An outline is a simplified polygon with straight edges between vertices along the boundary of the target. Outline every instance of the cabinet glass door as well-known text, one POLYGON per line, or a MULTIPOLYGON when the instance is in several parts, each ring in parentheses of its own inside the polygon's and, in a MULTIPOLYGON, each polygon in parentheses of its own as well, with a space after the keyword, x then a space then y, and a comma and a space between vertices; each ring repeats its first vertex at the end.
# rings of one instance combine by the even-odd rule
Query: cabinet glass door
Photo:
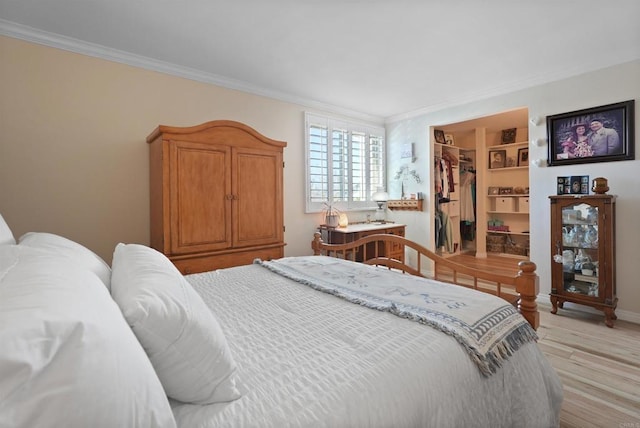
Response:
POLYGON ((601 293, 598 276, 599 272, 598 230, 599 208, 586 203, 579 203, 562 207, 562 240, 557 243, 558 249, 557 261, 562 263, 563 271, 563 288, 565 293, 573 293, 584 296, 599 298, 601 293))

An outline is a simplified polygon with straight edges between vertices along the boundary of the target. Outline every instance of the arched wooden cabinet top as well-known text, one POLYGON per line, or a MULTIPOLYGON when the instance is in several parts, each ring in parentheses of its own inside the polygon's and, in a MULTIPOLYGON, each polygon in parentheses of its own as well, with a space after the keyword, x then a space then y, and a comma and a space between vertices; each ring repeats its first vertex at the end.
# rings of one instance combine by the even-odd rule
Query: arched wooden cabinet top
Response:
POLYGON ((190 141, 198 142, 222 144, 231 144, 235 146, 249 147, 266 145, 281 149, 287 146, 286 142, 272 139, 265 136, 246 124, 229 120, 214 120, 198 125, 186 127, 159 125, 147 138, 147 143, 151 143, 161 136, 164 140, 181 139, 186 139, 190 141))

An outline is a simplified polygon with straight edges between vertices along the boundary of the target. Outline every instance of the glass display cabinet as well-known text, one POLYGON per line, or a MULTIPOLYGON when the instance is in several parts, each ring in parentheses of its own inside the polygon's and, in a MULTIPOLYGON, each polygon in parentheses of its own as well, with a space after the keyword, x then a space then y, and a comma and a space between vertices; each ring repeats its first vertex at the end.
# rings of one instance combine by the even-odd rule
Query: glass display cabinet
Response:
POLYGON ((558 308, 563 308, 564 302, 571 302, 590 306, 604 312, 606 326, 612 327, 616 318, 615 311, 617 304, 615 276, 615 196, 599 194, 579 196, 550 196, 551 210, 552 280, 550 297, 552 305, 551 313, 556 314, 558 308))

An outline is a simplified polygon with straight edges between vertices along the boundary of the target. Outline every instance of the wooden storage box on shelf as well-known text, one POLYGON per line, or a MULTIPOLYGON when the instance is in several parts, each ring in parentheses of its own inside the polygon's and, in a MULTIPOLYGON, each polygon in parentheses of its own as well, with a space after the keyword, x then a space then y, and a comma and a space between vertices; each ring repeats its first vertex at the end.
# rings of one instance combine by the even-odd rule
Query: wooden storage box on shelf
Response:
POLYGON ((518 200, 518 212, 529 213, 529 197, 519 197, 518 200))

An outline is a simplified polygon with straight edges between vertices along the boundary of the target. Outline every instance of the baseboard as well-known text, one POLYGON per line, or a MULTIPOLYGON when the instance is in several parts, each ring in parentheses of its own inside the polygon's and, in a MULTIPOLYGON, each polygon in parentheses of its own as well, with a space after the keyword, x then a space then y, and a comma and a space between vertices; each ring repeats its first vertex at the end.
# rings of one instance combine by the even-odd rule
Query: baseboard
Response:
MULTIPOLYGON (((637 324, 640 324, 640 313, 616 309, 615 313, 618 319, 637 324)), ((571 302, 565 302, 564 305, 565 308, 579 311, 591 314, 603 315, 603 312, 585 305, 575 304, 571 302)), ((540 305, 546 307, 551 308, 550 299, 548 294, 539 294, 536 299, 536 302, 540 305)))

